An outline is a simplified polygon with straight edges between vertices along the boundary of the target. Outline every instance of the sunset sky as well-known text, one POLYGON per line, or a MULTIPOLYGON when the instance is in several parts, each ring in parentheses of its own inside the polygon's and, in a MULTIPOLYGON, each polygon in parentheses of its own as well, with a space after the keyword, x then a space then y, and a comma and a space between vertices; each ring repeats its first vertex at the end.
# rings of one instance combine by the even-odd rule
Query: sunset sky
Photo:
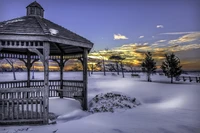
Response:
MULTIPOLYGON (((88 39, 94 43, 94 47, 90 56, 92 58, 99 58, 99 54, 93 51, 99 52, 104 55, 107 60, 111 53, 116 53, 126 57, 125 63, 131 62, 136 66, 138 66, 144 58, 144 52, 151 51, 159 66, 161 63, 165 53, 169 53, 174 52, 180 59, 184 69, 191 70, 200 70, 200 0, 126 0, 37 0, 45 10, 45 18, 50 20, 88 39), (108 49, 107 51, 103 50, 106 48, 108 49)), ((0 0, 0 21, 3 21, 27 15, 26 14, 26 6, 34 0, 0 0)))

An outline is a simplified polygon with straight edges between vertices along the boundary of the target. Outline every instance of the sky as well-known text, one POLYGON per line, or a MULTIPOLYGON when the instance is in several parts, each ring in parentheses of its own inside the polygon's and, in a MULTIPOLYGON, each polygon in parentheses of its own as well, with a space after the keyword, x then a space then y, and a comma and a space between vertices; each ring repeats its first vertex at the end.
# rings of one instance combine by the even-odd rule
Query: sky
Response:
MULTIPOLYGON (((165 53, 175 52, 182 62, 183 68, 194 70, 200 70, 200 16, 200 0, 37 0, 45 10, 45 14, 44 17, 86 38, 94 43, 94 48, 93 46, 91 57, 98 56, 97 51, 106 55, 107 60, 109 55, 107 52, 114 51, 125 56, 129 55, 125 62, 133 62, 133 64, 138 66, 144 57, 144 52, 149 51, 153 52, 154 57, 158 61, 158 65, 160 65, 165 53), (109 49, 106 52, 105 49, 109 49)), ((3 21, 27 15, 26 14, 26 6, 34 0, 0 0, 0 21, 3 21)))

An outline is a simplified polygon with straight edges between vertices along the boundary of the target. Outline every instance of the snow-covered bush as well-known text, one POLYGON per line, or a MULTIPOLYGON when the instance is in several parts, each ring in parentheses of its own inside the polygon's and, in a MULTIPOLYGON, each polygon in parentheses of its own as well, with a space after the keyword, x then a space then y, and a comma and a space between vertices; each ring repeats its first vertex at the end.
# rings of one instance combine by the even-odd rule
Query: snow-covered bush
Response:
POLYGON ((139 105, 140 105, 140 102, 135 99, 137 98, 131 98, 125 95, 124 95, 117 93, 107 93, 105 94, 100 94, 95 96, 89 103, 89 112, 95 113, 98 112, 113 112, 117 109, 130 109, 139 105))

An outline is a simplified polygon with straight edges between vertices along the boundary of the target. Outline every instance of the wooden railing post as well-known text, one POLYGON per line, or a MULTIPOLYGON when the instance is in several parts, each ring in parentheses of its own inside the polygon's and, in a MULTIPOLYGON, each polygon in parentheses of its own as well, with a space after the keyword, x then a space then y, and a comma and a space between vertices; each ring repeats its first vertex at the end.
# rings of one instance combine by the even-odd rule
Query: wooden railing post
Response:
MULTIPOLYGON (((60 64, 59 62, 60 70, 60 89, 62 90, 63 88, 63 71, 64 65, 63 58, 63 54, 61 54, 60 59, 60 64)), ((60 98, 63 98, 63 91, 61 91, 59 94, 60 94, 60 98)))
POLYGON ((27 69, 27 87, 30 87, 30 76, 31 62, 31 58, 30 51, 27 50, 27 61, 26 65, 27 69))
POLYGON ((50 46, 48 45, 51 45, 47 42, 44 42, 43 54, 43 58, 44 72, 44 96, 43 94, 44 98, 44 123, 46 124, 48 123, 49 113, 48 115, 49 111, 49 58, 50 46))
POLYGON ((87 104, 87 85, 88 81, 87 76, 87 56, 88 52, 87 49, 84 48, 83 55, 83 110, 87 110, 88 109, 87 104))

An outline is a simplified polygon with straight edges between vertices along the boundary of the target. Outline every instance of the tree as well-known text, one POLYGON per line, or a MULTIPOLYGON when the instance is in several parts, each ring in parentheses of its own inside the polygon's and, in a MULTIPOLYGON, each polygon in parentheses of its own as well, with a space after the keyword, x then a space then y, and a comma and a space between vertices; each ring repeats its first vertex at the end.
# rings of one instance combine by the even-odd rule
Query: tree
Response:
POLYGON ((105 57, 104 57, 106 52, 108 51, 108 48, 105 48, 105 50, 104 54, 103 54, 99 52, 99 54, 102 58, 103 72, 104 70, 104 76, 106 76, 106 72, 105 63, 105 57))
POLYGON ((15 70, 14 65, 14 63, 17 61, 14 59, 6 59, 8 58, 4 59, 9 63, 12 69, 13 75, 14 80, 16 80, 15 70))
POLYGON ((123 65, 122 61, 126 58, 124 58, 119 55, 112 55, 112 57, 111 55, 109 59, 115 62, 116 63, 117 71, 118 76, 119 74, 119 62, 122 70, 123 79, 124 77, 123 65))
POLYGON ((132 75, 133 74, 133 70, 134 66, 133 63, 129 62, 130 63, 126 63, 126 67, 127 65, 131 70, 132 75))
POLYGON ((176 57, 174 53, 170 53, 172 54, 165 54, 165 58, 166 58, 163 62, 161 66, 161 70, 162 69, 164 74, 169 77, 171 78, 171 83, 173 83, 173 77, 175 77, 179 76, 182 72, 181 68, 183 67, 180 65, 180 60, 177 56, 176 57))
POLYGON ((2 74, 3 72, 3 65, 1 65, 5 62, 4 61, 1 57, 0 60, 0 70, 2 74))
POLYGON ((147 78, 148 82, 151 82, 150 75, 155 72, 156 68, 156 63, 152 57, 152 54, 150 52, 146 52, 148 53, 145 53, 146 56, 144 60, 141 65, 143 71, 147 73, 147 78))

